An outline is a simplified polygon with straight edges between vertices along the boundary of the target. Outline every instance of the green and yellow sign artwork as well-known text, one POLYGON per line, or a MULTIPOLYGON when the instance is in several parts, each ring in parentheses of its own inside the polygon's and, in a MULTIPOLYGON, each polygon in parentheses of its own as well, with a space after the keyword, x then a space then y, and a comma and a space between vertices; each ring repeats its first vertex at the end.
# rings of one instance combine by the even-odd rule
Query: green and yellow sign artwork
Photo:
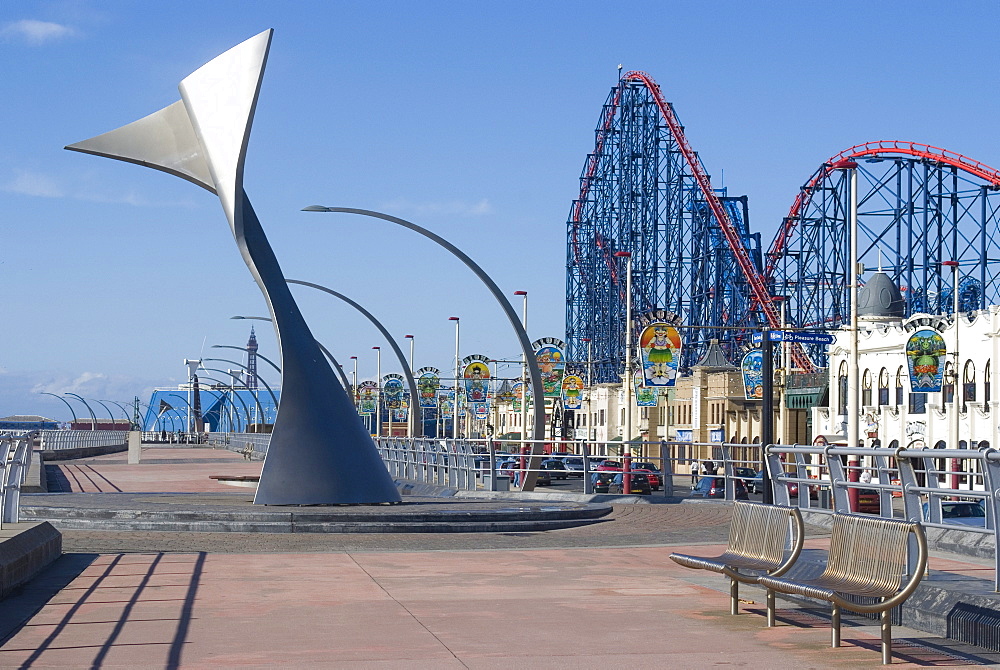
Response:
POLYGON ((486 403, 488 399, 490 372, 488 365, 490 359, 481 355, 471 355, 462 360, 463 373, 466 395, 466 401, 470 404, 486 403))
POLYGON ((581 398, 581 394, 584 384, 582 378, 576 375, 566 375, 563 380, 562 386, 563 392, 563 405, 564 409, 570 409, 574 410, 581 409, 582 403, 581 398))
POLYGON ((541 338, 532 344, 541 373, 543 392, 544 397, 559 398, 562 393, 562 382, 565 371, 565 343, 556 338, 541 338))
POLYGON ((385 407, 389 410, 398 410, 402 408, 403 394, 403 377, 398 374, 388 374, 383 377, 383 395, 385 407))
POLYGON ((433 408, 436 406, 437 392, 440 386, 440 370, 433 367, 427 367, 417 370, 418 378, 416 381, 419 398, 419 406, 422 408, 433 408))
POLYGON ((946 353, 945 342, 938 331, 928 328, 924 328, 917 331, 908 339, 906 349, 912 391, 916 393, 927 393, 940 392, 942 387, 943 365, 943 359, 946 353))
POLYGON ((657 407, 657 401, 658 391, 656 387, 647 387, 642 385, 642 377, 641 373, 637 373, 634 377, 634 388, 636 403, 637 407, 657 407))
POLYGON ((361 415, 371 415, 376 413, 378 393, 378 385, 373 381, 365 381, 358 385, 358 410, 361 415))
POLYGON ((453 394, 449 392, 445 393, 440 393, 438 397, 438 405, 441 418, 444 419, 452 418, 454 405, 453 402, 453 394))

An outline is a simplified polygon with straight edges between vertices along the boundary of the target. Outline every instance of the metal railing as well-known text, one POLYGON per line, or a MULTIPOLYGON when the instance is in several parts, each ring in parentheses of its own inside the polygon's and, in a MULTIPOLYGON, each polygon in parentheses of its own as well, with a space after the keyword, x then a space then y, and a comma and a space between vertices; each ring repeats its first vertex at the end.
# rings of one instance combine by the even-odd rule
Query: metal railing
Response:
POLYGON ((40 449, 45 451, 93 447, 107 447, 127 444, 128 436, 128 431, 104 430, 70 430, 64 431, 45 430, 36 432, 41 438, 40 449))
POLYGON ((0 528, 6 523, 19 523, 19 517, 20 489, 26 478, 33 443, 38 433, 33 431, 16 435, 6 435, 0 436, 0 528))
POLYGON ((270 441, 271 434, 267 433, 206 433, 206 443, 211 446, 222 447, 229 450, 243 453, 249 450, 254 460, 262 460, 266 454, 270 441))

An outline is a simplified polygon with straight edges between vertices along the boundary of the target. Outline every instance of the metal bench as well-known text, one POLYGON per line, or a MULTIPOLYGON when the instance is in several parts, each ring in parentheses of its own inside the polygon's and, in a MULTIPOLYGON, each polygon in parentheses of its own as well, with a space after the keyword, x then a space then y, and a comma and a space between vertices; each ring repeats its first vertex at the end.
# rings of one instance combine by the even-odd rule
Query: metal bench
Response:
POLYGON ((704 557, 673 553, 670 558, 680 564, 690 568, 705 569, 726 574, 730 579, 731 614, 738 615, 739 583, 757 584, 763 573, 778 577, 789 570, 801 553, 804 537, 803 521, 799 509, 792 507, 737 501, 734 506, 729 535, 728 547, 724 553, 715 557, 704 557))
POLYGON ((774 626, 774 591, 829 601, 832 605, 832 647, 840 647, 841 608, 860 613, 880 613, 882 664, 891 664, 891 627, 890 610, 905 601, 915 590, 924 574, 927 562, 927 543, 923 528, 919 523, 855 514, 834 514, 828 558, 824 571, 818 577, 797 579, 792 577, 764 576, 758 582, 768 590, 768 626, 774 626), (908 568, 908 547, 911 534, 915 537, 917 549, 916 561, 908 568), (878 599, 873 604, 863 604, 850 600, 847 595, 878 599))

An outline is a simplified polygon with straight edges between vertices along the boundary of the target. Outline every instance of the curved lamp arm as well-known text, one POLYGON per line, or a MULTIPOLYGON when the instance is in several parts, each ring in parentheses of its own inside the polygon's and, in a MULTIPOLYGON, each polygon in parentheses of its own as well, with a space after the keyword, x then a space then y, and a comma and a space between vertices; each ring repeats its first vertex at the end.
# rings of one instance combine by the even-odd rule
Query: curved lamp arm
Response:
MULTIPOLYGON (((539 368, 527 334, 516 312, 500 289, 484 270, 462 251, 443 238, 418 225, 400 218, 374 211, 352 208, 315 206, 304 207, 302 211, 344 213, 366 216, 388 221, 412 230, 430 239, 446 249, 461 260, 488 288, 502 308, 517 336, 527 363, 534 399, 533 440, 544 440, 545 419, 544 392, 539 368)), ((535 441, 532 446, 532 453, 541 452, 541 445, 535 441)))

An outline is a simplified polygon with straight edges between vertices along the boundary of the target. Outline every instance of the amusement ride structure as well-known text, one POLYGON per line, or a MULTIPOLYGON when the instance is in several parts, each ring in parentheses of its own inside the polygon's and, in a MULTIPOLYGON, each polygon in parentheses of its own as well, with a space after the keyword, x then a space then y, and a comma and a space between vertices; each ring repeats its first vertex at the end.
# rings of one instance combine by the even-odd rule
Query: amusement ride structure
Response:
MULTIPOLYGON (((685 340, 681 368, 688 369, 703 355, 710 340, 718 340, 733 362, 750 342, 751 332, 767 328, 836 329, 849 321, 849 177, 834 165, 848 160, 858 164, 858 259, 867 271, 881 269, 902 289, 907 313, 951 313, 952 273, 942 274, 941 262, 958 261, 960 270, 959 301, 964 312, 1000 303, 1000 171, 951 151, 916 142, 882 141, 856 145, 823 162, 800 190, 766 254, 749 226, 747 199, 713 187, 706 168, 688 142, 676 113, 649 74, 634 71, 624 74, 606 99, 597 125, 595 147, 584 162, 579 196, 572 204, 567 225, 566 339, 569 361, 590 361, 594 383, 620 381, 624 359, 626 298, 625 266, 616 252, 628 252, 632 259, 632 312, 660 309, 673 314, 685 340)), ((791 351, 793 367, 810 372, 826 365, 822 349, 797 348, 791 351)))

